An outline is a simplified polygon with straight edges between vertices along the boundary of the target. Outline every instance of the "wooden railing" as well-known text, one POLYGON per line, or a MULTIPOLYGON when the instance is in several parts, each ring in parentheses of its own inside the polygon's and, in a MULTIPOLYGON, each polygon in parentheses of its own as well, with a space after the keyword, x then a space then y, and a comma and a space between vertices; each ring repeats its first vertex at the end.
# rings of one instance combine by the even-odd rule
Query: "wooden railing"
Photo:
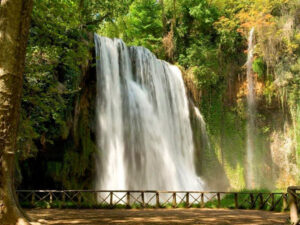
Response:
POLYGON ((300 224, 300 221, 298 216, 298 212, 300 208, 300 196, 299 194, 300 190, 300 186, 292 186, 287 189, 289 197, 289 202, 290 214, 291 224, 295 225, 300 224))
MULTIPOLYGON (((93 190, 18 190, 17 192, 20 202, 23 207, 67 207, 90 208, 94 207, 101 208, 115 208, 119 207, 130 208, 151 208, 155 207, 160 208, 171 207, 175 208, 179 207, 218 208, 255 209, 262 209, 282 211, 288 209, 288 196, 291 195, 286 193, 250 192, 211 192, 189 191, 164 191, 120 190, 103 190, 99 191, 93 190)), ((296 193, 297 199, 300 195, 296 193)))

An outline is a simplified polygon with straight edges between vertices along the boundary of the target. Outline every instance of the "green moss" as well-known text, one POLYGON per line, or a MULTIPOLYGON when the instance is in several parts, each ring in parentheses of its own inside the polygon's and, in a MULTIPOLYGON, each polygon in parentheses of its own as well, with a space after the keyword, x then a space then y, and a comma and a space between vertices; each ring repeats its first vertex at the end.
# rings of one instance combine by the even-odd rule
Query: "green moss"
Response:
POLYGON ((211 143, 211 149, 204 154, 205 162, 204 171, 209 176, 215 177, 216 171, 221 171, 215 167, 216 163, 211 163, 216 160, 223 171, 222 176, 227 178, 231 187, 232 188, 237 190, 245 187, 244 174, 245 149, 246 133, 246 124, 244 119, 240 117, 233 108, 229 108, 224 105, 224 101, 222 95, 222 89, 219 89, 210 96, 203 96, 201 104, 201 111, 204 115, 206 121, 211 143))
POLYGON ((265 75, 266 70, 266 66, 264 60, 263 62, 263 58, 259 57, 260 58, 256 58, 253 63, 252 67, 254 72, 257 73, 259 78, 263 78, 264 73, 265 75))

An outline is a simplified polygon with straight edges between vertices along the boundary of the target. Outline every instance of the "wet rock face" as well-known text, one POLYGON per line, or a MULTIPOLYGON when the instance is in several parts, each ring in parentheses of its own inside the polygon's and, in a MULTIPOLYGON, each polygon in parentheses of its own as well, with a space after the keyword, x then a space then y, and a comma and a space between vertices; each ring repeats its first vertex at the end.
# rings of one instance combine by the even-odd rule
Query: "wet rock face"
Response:
MULTIPOLYGON (((96 150, 95 120, 96 80, 95 53, 94 48, 90 48, 90 60, 88 60, 81 65, 81 75, 79 79, 78 90, 75 94, 74 101, 72 105, 72 114, 67 116, 66 126, 62 136, 56 140, 51 144, 47 143, 43 146, 37 145, 44 150, 38 151, 36 158, 30 158, 20 164, 20 168, 22 175, 22 182, 17 188, 22 189, 92 189, 94 181, 95 174, 94 154, 96 150)), ((90 41, 93 43, 93 36, 90 41)))

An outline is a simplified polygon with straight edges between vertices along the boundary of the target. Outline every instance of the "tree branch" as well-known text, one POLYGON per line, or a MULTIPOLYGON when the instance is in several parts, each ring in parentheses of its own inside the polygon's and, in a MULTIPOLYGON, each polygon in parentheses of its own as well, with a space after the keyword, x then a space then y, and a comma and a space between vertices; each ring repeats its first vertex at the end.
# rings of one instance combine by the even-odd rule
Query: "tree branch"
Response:
POLYGON ((102 22, 110 16, 113 14, 111 13, 107 13, 107 14, 103 16, 98 19, 91 21, 88 22, 84 25, 82 26, 85 27, 91 25, 96 25, 102 22))

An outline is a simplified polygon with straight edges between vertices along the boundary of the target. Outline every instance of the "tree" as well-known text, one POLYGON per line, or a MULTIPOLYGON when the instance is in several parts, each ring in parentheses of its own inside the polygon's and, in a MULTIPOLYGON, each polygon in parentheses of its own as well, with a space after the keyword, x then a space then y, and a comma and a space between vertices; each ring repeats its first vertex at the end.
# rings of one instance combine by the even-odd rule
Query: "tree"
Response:
POLYGON ((9 224, 26 224, 26 220, 19 209, 14 188, 14 177, 15 153, 17 134, 17 130, 19 118, 21 93, 23 80, 22 76, 24 70, 26 46, 30 22, 30 18, 33 2, 32 0, 1 0, 0 3, 0 223, 4 225, 9 224))
MULTIPOLYGON (((164 36, 163 40, 163 44, 166 55, 168 60, 172 62, 174 62, 174 54, 176 50, 176 44, 174 38, 175 35, 174 35, 176 27, 176 0, 173 0, 172 7, 173 7, 171 23, 171 27, 169 32, 164 36)), ((165 32, 165 22, 164 24, 164 34, 165 32)))
POLYGON ((167 31, 167 24, 165 10, 164 0, 159 0, 160 4, 161 4, 162 14, 162 19, 163 29, 163 33, 164 35, 167 31))
POLYGON ((130 7, 129 13, 126 21, 127 27, 126 31, 127 39, 125 39, 129 44, 136 45, 140 45, 145 47, 156 53, 160 51, 162 32, 163 34, 162 14, 161 5, 155 0, 138 0, 133 2, 133 3, 130 7))
POLYGON ((40 160, 38 173, 43 176, 43 180, 55 179, 55 186, 48 186, 48 188, 93 188, 92 182, 86 182, 94 176, 83 176, 83 174, 90 174, 94 171, 90 164, 92 156, 92 147, 86 144, 94 141, 85 134, 79 135, 83 126, 89 127, 87 117, 93 114, 92 110, 84 114, 89 107, 94 107, 93 102, 81 104, 87 94, 95 90, 90 85, 89 81, 95 78, 88 70, 93 67, 92 63, 93 45, 93 33, 106 23, 115 22, 117 18, 127 13, 132 0, 69 0, 65 1, 57 0, 35 0, 31 18, 31 24, 27 49, 21 106, 21 111, 17 149, 17 156, 19 163, 16 167, 15 183, 22 185, 22 189, 35 187, 36 182, 29 182, 32 178, 32 170, 37 166, 30 160, 41 157, 47 158, 48 154, 55 155, 51 160, 40 160), (75 156, 81 159, 81 167, 77 167, 75 156), (30 179, 25 178, 30 174, 30 179), (74 177, 69 180, 69 176, 74 177), (88 157, 80 157, 82 155, 88 157))

